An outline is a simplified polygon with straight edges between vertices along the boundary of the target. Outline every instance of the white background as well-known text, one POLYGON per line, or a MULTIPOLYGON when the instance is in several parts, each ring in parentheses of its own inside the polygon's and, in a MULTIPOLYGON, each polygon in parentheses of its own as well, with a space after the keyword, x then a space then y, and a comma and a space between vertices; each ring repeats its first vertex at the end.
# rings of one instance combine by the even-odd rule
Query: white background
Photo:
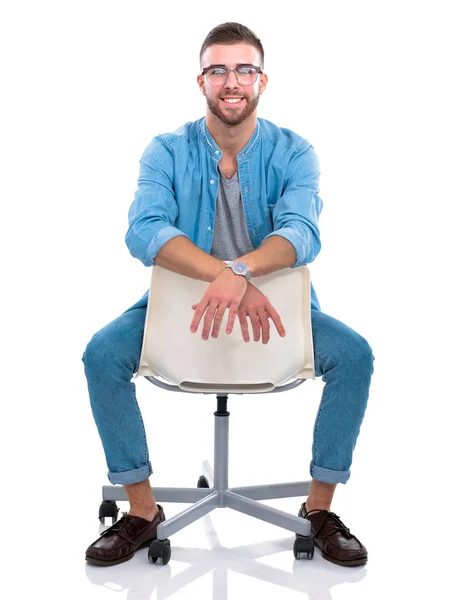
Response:
MULTIPOLYGON (((320 556, 294 564, 291 536, 285 537, 285 552, 262 561, 269 565, 269 582, 230 571, 228 590, 222 583, 214 592, 208 575, 181 589, 181 598, 234 598, 252 594, 337 598, 419 597, 438 590, 440 598, 451 594, 447 576, 452 499, 449 493, 452 474, 452 278, 453 125, 452 60, 454 53, 449 2, 282 1, 229 3, 225 2, 77 1, 5 2, 0 12, 1 80, 1 197, 3 384, 2 453, 3 545, 10 567, 1 584, 15 586, 13 597, 24 597, 28 591, 47 597, 113 597, 104 580, 124 598, 152 598, 161 584, 164 596, 180 564, 174 560, 158 574, 142 554, 140 560, 94 574, 85 568, 84 550, 97 536, 97 511, 107 468, 89 404, 81 356, 91 336, 135 302, 148 288, 150 271, 130 255, 124 242, 128 211, 135 190, 139 158, 152 137, 205 115, 205 102, 196 84, 199 48, 210 29, 225 21, 238 21, 250 27, 263 41, 269 84, 259 103, 258 115, 299 133, 313 144, 321 163, 320 193, 325 205, 320 222, 323 250, 309 269, 323 309, 367 337, 376 357, 369 406, 354 457, 350 482, 339 487, 332 507, 370 550, 369 566, 357 572, 327 564, 320 556), (274 566, 289 571, 290 584, 279 584, 274 566)), ((282 396, 231 396, 231 485, 307 479, 311 454, 312 428, 323 385, 318 379, 282 396)), ((195 485, 203 459, 212 457, 213 397, 195 398, 163 392, 141 380, 137 387, 153 463, 152 485, 195 485)), ((224 547, 280 539, 287 532, 226 511, 216 511, 212 519, 224 547)), ((175 536, 174 545, 201 547, 205 539, 200 523, 175 536)), ((273 503, 293 513, 299 509, 299 499, 273 503)), ((168 515, 182 509, 168 505, 168 515)))

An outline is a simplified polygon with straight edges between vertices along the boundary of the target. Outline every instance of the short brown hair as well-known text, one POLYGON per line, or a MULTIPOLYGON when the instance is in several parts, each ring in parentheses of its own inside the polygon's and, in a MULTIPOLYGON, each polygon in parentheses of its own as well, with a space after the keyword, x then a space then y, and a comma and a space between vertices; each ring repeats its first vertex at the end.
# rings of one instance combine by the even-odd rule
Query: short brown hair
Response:
POLYGON ((261 64, 262 68, 264 65, 264 50, 260 40, 250 29, 245 26, 235 22, 228 22, 217 26, 209 32, 202 45, 199 56, 200 61, 205 50, 210 46, 217 44, 230 45, 241 42, 251 44, 260 52, 261 64))

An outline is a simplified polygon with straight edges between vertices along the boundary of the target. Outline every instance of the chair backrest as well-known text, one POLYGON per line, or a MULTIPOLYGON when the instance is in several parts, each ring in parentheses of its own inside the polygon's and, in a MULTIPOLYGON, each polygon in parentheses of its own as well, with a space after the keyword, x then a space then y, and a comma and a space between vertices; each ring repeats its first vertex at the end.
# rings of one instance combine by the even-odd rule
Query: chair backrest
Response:
POLYGON ((253 278, 252 283, 266 295, 279 314, 286 331, 286 336, 281 339, 270 318, 270 339, 268 344, 253 341, 251 326, 248 319, 251 341, 247 344, 243 339, 238 319, 231 334, 225 334, 228 310, 224 316, 219 335, 216 339, 201 340, 203 317, 196 334, 189 331, 194 312, 191 306, 201 300, 209 284, 183 276, 158 266, 153 267, 140 363, 137 375, 155 378, 179 387, 183 391, 213 393, 263 393, 288 384, 293 381, 315 377, 311 321, 310 275, 306 266, 279 270, 265 276, 253 278))

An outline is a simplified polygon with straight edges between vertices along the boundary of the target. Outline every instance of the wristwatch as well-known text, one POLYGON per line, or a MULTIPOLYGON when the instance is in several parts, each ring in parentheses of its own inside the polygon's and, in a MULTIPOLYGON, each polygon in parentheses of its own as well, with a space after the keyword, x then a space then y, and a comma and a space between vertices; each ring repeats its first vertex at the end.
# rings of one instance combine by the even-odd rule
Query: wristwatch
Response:
POLYGON ((251 277, 251 273, 246 263, 239 261, 228 261, 226 264, 226 268, 231 268, 234 273, 238 275, 243 275, 247 279, 245 280, 250 281, 251 277))

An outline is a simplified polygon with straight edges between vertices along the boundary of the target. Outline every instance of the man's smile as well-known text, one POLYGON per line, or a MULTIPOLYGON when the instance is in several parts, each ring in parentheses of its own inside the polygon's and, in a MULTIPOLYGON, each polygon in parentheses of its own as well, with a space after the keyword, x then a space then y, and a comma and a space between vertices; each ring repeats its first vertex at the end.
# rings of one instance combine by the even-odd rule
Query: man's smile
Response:
POLYGON ((224 103, 232 106, 239 105, 242 101, 245 98, 241 97, 224 97, 226 98, 221 98, 221 99, 224 103))

